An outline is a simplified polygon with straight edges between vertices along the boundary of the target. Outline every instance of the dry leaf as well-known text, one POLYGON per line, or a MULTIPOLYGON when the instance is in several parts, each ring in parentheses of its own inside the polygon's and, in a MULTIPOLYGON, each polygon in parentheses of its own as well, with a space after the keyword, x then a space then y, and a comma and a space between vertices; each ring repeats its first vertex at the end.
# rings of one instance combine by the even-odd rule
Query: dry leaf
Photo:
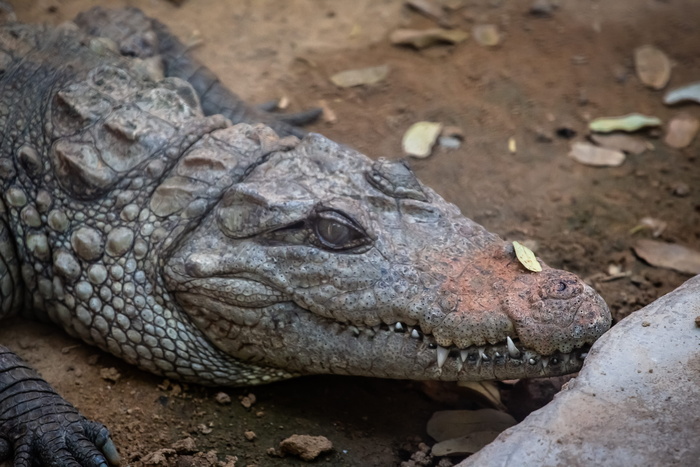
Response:
POLYGON ((670 91, 664 96, 663 101, 666 105, 673 105, 685 101, 692 101, 700 103, 700 82, 693 83, 676 88, 670 91))
POLYGON ((680 114, 672 119, 669 123, 664 141, 668 146, 679 149, 689 146, 692 142, 700 128, 700 121, 696 118, 687 114, 680 114))
POLYGON ((522 265, 527 269, 533 272, 541 272, 542 268, 535 255, 531 250, 517 241, 512 242, 516 256, 522 265))
POLYGON ((680 245, 652 240, 643 239, 638 241, 634 248, 635 253, 641 258, 653 266, 667 269, 671 269, 682 273, 693 274, 700 274, 700 252, 680 245))
POLYGON ((343 88, 364 85, 374 84, 383 80, 387 77, 389 70, 388 65, 380 65, 382 66, 371 67, 359 69, 347 70, 337 73, 330 78, 333 83, 338 86, 343 88))
POLYGON ((482 409, 478 410, 452 410, 435 412, 432 416, 427 425, 427 432, 431 437, 437 441, 443 441, 464 436, 474 432, 489 431, 493 431, 500 432, 516 424, 516 420, 508 413, 493 409, 482 409))
POLYGON ((420 158, 424 158, 429 156, 436 141, 439 136, 442 129, 442 123, 428 122, 423 121, 415 123, 407 130, 403 137, 402 144, 404 152, 408 155, 420 158))
POLYGON ((667 56, 662 51, 655 47, 650 45, 645 45, 634 50, 634 58, 636 71, 639 78, 644 84, 653 89, 659 90, 665 87, 670 79, 671 71, 671 62, 667 56))
POLYGON ((492 381, 459 381, 457 385, 474 392, 483 398, 495 408, 505 411, 507 409, 501 401, 500 392, 497 386, 492 381))
POLYGON ((650 142, 634 136, 620 133, 615 133, 611 134, 591 134, 589 137, 594 143, 605 148, 615 150, 622 151, 629 154, 637 155, 641 154, 647 150, 653 148, 653 146, 650 142))
POLYGON ((445 18, 444 11, 441 6, 435 2, 427 0, 406 0, 406 4, 414 9, 419 12, 428 17, 441 24, 445 22, 445 18))
POLYGON ((409 45, 419 49, 425 48, 435 44, 444 43, 454 44, 462 42, 468 38, 469 34, 464 31, 455 29, 451 30, 440 28, 433 28, 424 30, 404 29, 399 29, 394 31, 390 36, 391 43, 397 45, 409 45))
POLYGON ((664 232, 667 227, 667 223, 664 221, 650 217, 645 217, 640 220, 639 224, 630 230, 630 234, 633 234, 641 230, 648 229, 651 231, 653 237, 658 237, 664 232))
POLYGON ((319 105, 322 110, 322 120, 327 123, 334 124, 337 120, 337 116, 326 100, 323 99, 319 101, 319 105))
POLYGON ((600 147, 588 143, 580 142, 574 142, 568 156, 580 163, 587 165, 600 167, 609 166, 614 167, 619 166, 625 161, 625 154, 619 151, 600 147))
POLYGON ((479 451, 485 446, 495 440, 501 432, 497 431, 478 431, 462 437, 447 440, 437 443, 432 447, 431 452, 434 456, 452 456, 472 454, 479 451))
POLYGON ((589 130, 597 132, 606 133, 619 130, 623 131, 632 132, 636 131, 645 127, 654 126, 658 126, 662 123, 660 119, 656 117, 643 115, 636 113, 626 115, 617 117, 604 117, 595 119, 589 123, 589 130))
POLYGON ((480 25, 475 25, 472 29, 472 34, 475 40, 481 45, 488 47, 492 47, 497 46, 500 42, 500 34, 498 29, 496 25, 490 24, 484 24, 480 25))

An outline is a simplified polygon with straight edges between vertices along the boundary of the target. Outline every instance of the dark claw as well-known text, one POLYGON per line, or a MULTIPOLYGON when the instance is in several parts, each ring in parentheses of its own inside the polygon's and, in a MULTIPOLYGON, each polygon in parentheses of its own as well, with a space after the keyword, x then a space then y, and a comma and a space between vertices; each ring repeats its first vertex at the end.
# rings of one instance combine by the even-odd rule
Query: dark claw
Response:
POLYGON ((53 390, 49 384, 8 349, 0 346, 0 461, 14 458, 14 467, 50 466, 55 467, 107 467, 108 461, 113 465, 119 465, 119 456, 106 428, 102 424, 85 419, 74 407, 53 390))

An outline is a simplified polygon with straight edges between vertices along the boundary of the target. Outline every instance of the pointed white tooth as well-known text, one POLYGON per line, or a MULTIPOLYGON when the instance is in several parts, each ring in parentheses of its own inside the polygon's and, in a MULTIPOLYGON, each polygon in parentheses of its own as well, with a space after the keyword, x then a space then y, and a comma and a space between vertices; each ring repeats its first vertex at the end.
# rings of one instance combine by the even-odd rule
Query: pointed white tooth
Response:
POLYGON ((485 361, 489 361, 490 359, 488 355, 486 355, 483 347, 480 347, 479 350, 479 355, 481 360, 485 361))
POLYGON ((360 331, 357 327, 353 326, 350 326, 350 329, 354 336, 356 337, 360 335, 360 331))
POLYGON ((448 349, 438 345, 437 350, 437 363, 439 368, 442 368, 443 365, 447 359, 449 354, 449 350, 448 349))
POLYGON ((459 372, 463 369, 463 361, 460 359, 459 359, 456 360, 458 373, 459 372))
POLYGON ((411 332, 411 337, 416 339, 421 337, 420 332, 415 329, 414 328, 411 332))
POLYGON ((549 363, 549 359, 545 357, 541 359, 543 369, 546 369, 549 363))
POLYGON ((466 350, 460 350, 460 356, 461 362, 466 362, 466 361, 468 357, 468 353, 470 353, 466 350))
POLYGON ((508 335, 507 338, 507 346, 508 352, 511 357, 516 359, 520 357, 521 353, 512 340, 508 335))
POLYGON ((584 352, 582 353, 581 353, 579 358, 582 360, 584 360, 588 354, 588 352, 584 352))
POLYGON ((531 365, 535 365, 537 362, 538 361, 534 358, 530 358, 528 361, 529 364, 531 365))
POLYGON ((394 325, 394 327, 395 331, 399 332, 403 332, 404 331, 404 327, 402 323, 398 322, 394 325))

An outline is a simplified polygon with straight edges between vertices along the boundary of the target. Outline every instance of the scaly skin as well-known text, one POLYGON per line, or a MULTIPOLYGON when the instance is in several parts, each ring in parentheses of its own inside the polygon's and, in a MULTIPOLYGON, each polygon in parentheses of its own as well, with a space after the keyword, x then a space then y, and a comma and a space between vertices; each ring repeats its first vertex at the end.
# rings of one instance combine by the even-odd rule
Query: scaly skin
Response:
MULTIPOLYGON (((544 266, 542 273, 527 272, 516 260, 511 246, 466 217, 417 180, 404 163, 371 159, 317 135, 281 138, 265 125, 233 125, 222 116, 203 116, 195 90, 178 77, 154 82, 138 61, 122 58, 70 26, 57 29, 10 25, 0 31, 0 124, 5 130, 0 146, 0 316, 22 309, 48 318, 72 334, 149 371, 172 378, 212 385, 260 384, 304 374, 329 373, 415 379, 466 380, 505 379, 554 375, 577 371, 588 346, 610 326, 610 313, 601 298, 575 275, 544 266)), ((51 459, 51 448, 33 444, 34 432, 16 436, 18 426, 29 426, 45 382, 0 363, 0 457, 30 449, 38 459, 51 459), (1 415, 15 410, 19 400, 29 401, 28 410, 6 421, 1 415), (26 392, 9 398, 8 388, 27 383, 26 392)), ((71 428, 88 424, 73 411, 54 413, 56 436, 83 436, 116 461, 101 429, 71 428)), ((81 465, 100 465, 92 449, 81 445, 74 456, 81 465)))

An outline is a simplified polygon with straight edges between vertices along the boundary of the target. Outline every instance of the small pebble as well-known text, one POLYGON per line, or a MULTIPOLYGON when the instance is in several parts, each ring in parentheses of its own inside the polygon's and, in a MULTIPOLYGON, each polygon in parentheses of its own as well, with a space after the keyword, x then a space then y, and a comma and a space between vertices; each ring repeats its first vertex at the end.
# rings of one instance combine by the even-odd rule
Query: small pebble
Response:
POLYGON ((685 183, 680 182, 673 185, 672 191, 673 195, 679 197, 685 197, 689 195, 690 193, 690 189, 689 185, 685 183))
POLYGON ((529 12, 532 16, 543 18, 550 17, 556 7, 551 0, 535 0, 532 4, 530 8, 529 12))
POLYGON ((223 405, 228 405, 232 403, 231 399, 229 395, 223 392, 220 392, 215 395, 215 400, 218 404, 223 405))
POLYGON ((284 440, 280 443, 280 449, 285 453, 297 456, 306 461, 310 461, 315 459, 324 452, 330 451, 333 447, 332 442, 323 436, 319 436, 301 435, 295 434, 284 440))
POLYGON ((241 405, 246 408, 249 408, 256 403, 256 396, 251 393, 246 396, 242 397, 240 400, 241 405))

